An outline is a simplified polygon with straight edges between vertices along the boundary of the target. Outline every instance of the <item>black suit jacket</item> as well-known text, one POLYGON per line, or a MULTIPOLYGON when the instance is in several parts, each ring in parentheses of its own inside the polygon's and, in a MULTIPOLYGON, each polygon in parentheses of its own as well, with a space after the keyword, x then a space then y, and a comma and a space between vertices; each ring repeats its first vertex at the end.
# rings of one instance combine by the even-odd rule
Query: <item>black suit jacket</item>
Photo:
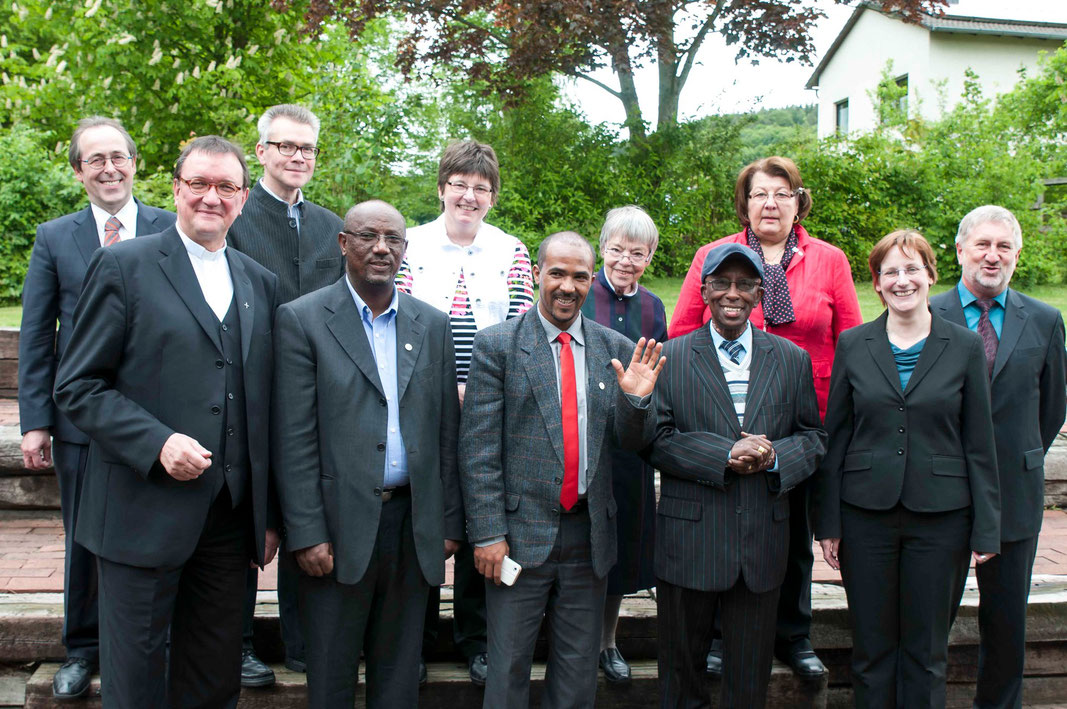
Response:
MULTIPOLYGON (((157 460, 164 443, 175 431, 192 437, 210 450, 220 439, 225 382, 218 320, 205 301, 185 247, 175 228, 99 250, 92 259, 75 315, 74 331, 57 375, 56 403, 92 439, 80 504, 76 540, 97 555, 116 562, 145 567, 180 565, 194 551, 212 502, 213 477, 222 474, 215 463, 196 480, 179 482, 168 475, 157 460)), ((277 278, 241 253, 227 249, 240 325, 247 424, 247 438, 256 561, 262 561, 268 494, 268 431, 273 353, 271 334, 277 278)))
MULTIPOLYGON (((19 403, 20 425, 23 433, 37 429, 50 428, 56 438, 70 443, 87 444, 89 438, 56 409, 52 396, 58 364, 66 349, 72 332, 74 311, 91 258, 101 244, 90 206, 82 210, 39 225, 22 293, 23 309, 19 345, 19 403)), ((135 232, 138 237, 158 232, 174 224, 176 218, 173 213, 138 203, 138 216, 135 232)))
POLYGON ((838 341, 825 420, 830 444, 815 481, 817 539, 840 538, 840 508, 842 501, 869 510, 887 510, 899 503, 913 512, 945 512, 970 506, 973 511, 971 550, 998 553, 1000 542, 1000 502, 989 395, 989 384, 982 340, 977 334, 934 315, 931 330, 905 391, 902 387, 886 333, 887 313, 877 319, 844 332, 838 341))
POLYGON ((743 430, 771 438, 780 470, 739 476, 726 468, 731 449, 742 432, 708 326, 702 326, 688 335, 666 342, 664 352, 669 364, 657 385, 657 430, 649 461, 661 471, 661 494, 657 514, 655 567, 657 577, 676 585, 703 591, 723 591, 732 587, 742 573, 747 589, 760 594, 778 587, 785 577, 788 545, 789 490, 814 473, 825 450, 826 436, 821 427, 810 358, 806 352, 783 338, 752 328, 753 348, 743 430))
MULTIPOLYGON (((1057 309, 1008 288, 1005 304, 1005 316, 992 379, 992 407, 1001 499, 1001 540, 1007 542, 1036 536, 1041 528, 1044 504, 1044 456, 1065 421, 1065 370, 1064 323, 1057 309)), ((957 289, 953 288, 931 299, 932 311, 952 322, 966 327, 966 320, 957 289)))
MULTIPOLYGON (((289 548, 300 549, 326 542, 332 543, 337 581, 352 584, 364 577, 374 552, 382 506, 387 432, 387 407, 374 356, 345 278, 334 284, 279 307, 275 331, 276 361, 272 455, 289 548)), ((412 524, 419 563, 426 581, 434 587, 444 582, 443 539, 464 540, 464 521, 456 458, 459 417, 454 348, 448 316, 429 305, 400 292, 396 320, 397 368, 400 426, 405 448, 412 495, 412 524)))

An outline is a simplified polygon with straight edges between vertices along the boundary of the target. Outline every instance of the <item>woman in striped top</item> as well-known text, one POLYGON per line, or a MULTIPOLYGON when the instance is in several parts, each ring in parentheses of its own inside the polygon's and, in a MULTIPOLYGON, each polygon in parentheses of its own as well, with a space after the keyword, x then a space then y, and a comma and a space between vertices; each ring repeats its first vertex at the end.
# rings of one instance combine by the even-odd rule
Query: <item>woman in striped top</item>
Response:
MULTIPOLYGON (((597 274, 582 309, 583 315, 636 341, 642 337, 662 342, 668 337, 664 305, 660 299, 638 283, 658 244, 658 230, 650 217, 640 208, 632 205, 609 210, 600 235, 600 250, 604 265, 597 274)), ((615 449, 613 453, 612 486, 617 508, 618 561, 609 574, 601 646, 600 665, 608 682, 624 682, 630 680, 630 668, 615 645, 615 633, 622 596, 655 586, 653 562, 654 550, 655 504, 653 469, 634 453, 615 449)))
MULTIPOLYGON (((475 332, 526 312, 533 304, 533 285, 530 257, 525 244, 483 220, 496 201, 500 186, 498 160, 491 146, 470 140, 449 144, 439 161, 438 192, 443 214, 433 222, 409 229, 406 255, 396 278, 397 288, 449 314, 455 343, 458 390, 462 404, 475 332)), ((469 544, 456 553, 454 596, 455 637, 458 648, 467 657, 472 681, 484 685, 486 673, 486 638, 484 580, 475 572, 469 544)), ((438 594, 431 594, 427 631, 435 636, 438 594)))

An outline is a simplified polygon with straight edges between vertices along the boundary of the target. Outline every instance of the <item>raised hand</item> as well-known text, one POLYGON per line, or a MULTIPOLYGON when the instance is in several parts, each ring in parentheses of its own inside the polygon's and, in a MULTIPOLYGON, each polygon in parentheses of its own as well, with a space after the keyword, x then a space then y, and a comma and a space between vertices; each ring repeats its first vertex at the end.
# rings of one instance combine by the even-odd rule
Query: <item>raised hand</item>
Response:
POLYGON ((666 362, 666 358, 661 355, 663 345, 652 339, 646 341, 642 336, 636 344, 633 355, 628 366, 624 372, 621 362, 617 359, 612 359, 611 363, 616 373, 620 389, 625 393, 644 398, 652 393, 656 382, 666 362))

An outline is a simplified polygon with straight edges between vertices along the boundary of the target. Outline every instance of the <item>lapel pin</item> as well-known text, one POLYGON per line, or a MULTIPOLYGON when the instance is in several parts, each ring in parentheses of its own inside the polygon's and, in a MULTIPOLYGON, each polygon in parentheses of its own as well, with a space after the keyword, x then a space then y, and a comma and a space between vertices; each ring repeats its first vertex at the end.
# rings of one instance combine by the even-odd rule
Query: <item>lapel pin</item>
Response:
POLYGON ((411 344, 406 342, 404 346, 405 350, 410 351, 413 349, 411 344))
POLYGON ((604 383, 603 382, 599 382, 599 388, 603 391, 606 387, 604 383))
POLYGON ((244 301, 243 306, 246 310, 247 309, 250 307, 248 303, 244 301))

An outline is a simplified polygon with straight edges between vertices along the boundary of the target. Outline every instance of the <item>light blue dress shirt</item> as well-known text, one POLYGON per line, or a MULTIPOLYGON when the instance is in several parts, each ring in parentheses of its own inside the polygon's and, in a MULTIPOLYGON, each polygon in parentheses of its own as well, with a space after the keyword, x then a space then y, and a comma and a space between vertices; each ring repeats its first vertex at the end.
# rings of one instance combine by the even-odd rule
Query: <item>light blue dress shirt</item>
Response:
POLYGON ((302 190, 298 189, 296 201, 291 204, 277 195, 267 186, 261 178, 260 183, 266 193, 286 205, 288 217, 296 222, 296 226, 299 234, 302 206, 304 199, 302 190))
MULTIPOLYGON (((977 326, 982 312, 975 302, 979 298, 972 294, 961 279, 958 284, 958 292, 968 328, 977 332, 977 326)), ((991 307, 989 311, 989 319, 999 340, 1001 337, 1005 314, 1007 288, 992 299, 1000 307, 991 307)))
POLYGON ((407 457, 400 427, 397 376, 397 353, 396 320, 398 305, 398 295, 395 287, 390 305, 384 312, 375 318, 370 309, 354 289, 346 275, 345 279, 356 306, 377 367, 378 374, 387 403, 387 437, 383 487, 388 488, 407 485, 409 481, 407 457))

